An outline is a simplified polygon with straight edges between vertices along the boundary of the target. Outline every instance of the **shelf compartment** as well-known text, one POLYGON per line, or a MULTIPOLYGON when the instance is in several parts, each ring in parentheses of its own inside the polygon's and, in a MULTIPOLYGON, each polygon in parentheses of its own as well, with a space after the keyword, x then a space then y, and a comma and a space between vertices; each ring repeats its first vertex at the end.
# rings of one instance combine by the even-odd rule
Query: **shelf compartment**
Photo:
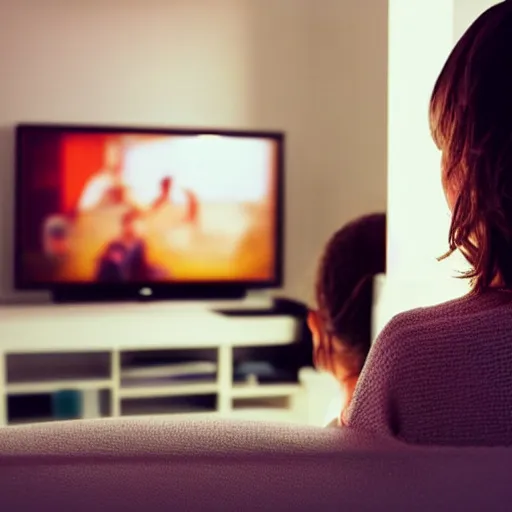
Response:
POLYGON ((57 418, 50 416, 45 416, 43 417, 27 417, 11 419, 9 420, 8 425, 9 426, 29 425, 33 424, 46 423, 60 421, 69 421, 67 420, 60 420, 57 418))
POLYGON ((217 410, 217 396, 213 394, 201 396, 189 397, 180 396, 151 398, 132 398, 123 400, 121 404, 121 412, 122 416, 130 416, 151 415, 181 417, 190 415, 203 414, 215 413, 217 410))
POLYGON ((182 350, 173 349, 163 350, 154 350, 124 351, 121 355, 121 374, 133 372, 136 374, 142 373, 141 377, 152 376, 157 369, 169 370, 168 375, 173 375, 175 370, 180 371, 180 366, 185 365, 185 370, 188 365, 193 365, 198 363, 202 366, 209 365, 213 368, 211 372, 207 371, 206 373, 215 375, 217 365, 218 353, 218 349, 196 349, 182 350), (143 374, 147 372, 147 376, 143 374))
POLYGON ((176 382, 157 385, 150 385, 144 386, 143 382, 135 382, 129 385, 123 384, 118 393, 120 398, 127 399, 158 397, 186 396, 215 394, 219 392, 219 386, 216 381, 210 382, 199 381, 195 382, 191 381, 185 382, 176 382))
POLYGON ((87 390, 82 387, 76 391, 80 392, 81 396, 76 398, 80 401, 79 406, 79 411, 73 411, 79 414, 68 416, 58 412, 55 407, 56 405, 52 397, 52 392, 35 392, 31 389, 29 393, 22 393, 20 389, 18 393, 10 393, 7 397, 7 425, 22 424, 27 424, 52 421, 67 421, 73 419, 87 419, 109 417, 111 414, 111 402, 112 398, 110 389, 89 389, 87 390))
POLYGON ((50 393, 65 390, 105 390, 113 388, 113 382, 109 379, 100 380, 96 379, 82 379, 78 380, 66 379, 61 380, 33 381, 8 383, 6 386, 6 393, 10 395, 21 394, 31 394, 50 393))
POLYGON ((94 380, 103 382, 111 378, 110 352, 101 352, 99 353, 57 353, 35 354, 10 354, 6 356, 6 364, 7 384, 44 383, 70 381, 85 381, 89 382, 94 380))

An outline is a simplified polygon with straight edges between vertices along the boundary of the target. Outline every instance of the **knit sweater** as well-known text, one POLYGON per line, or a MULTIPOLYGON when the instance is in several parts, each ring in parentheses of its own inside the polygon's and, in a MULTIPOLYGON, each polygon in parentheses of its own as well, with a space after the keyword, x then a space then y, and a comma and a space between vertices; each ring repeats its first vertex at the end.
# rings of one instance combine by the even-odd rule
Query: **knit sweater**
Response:
POLYGON ((512 445, 512 293, 493 291, 478 295, 471 295, 433 307, 417 309, 397 315, 384 329, 372 347, 354 394, 353 400, 343 422, 349 427, 392 436, 409 443, 428 445, 477 446, 512 445))

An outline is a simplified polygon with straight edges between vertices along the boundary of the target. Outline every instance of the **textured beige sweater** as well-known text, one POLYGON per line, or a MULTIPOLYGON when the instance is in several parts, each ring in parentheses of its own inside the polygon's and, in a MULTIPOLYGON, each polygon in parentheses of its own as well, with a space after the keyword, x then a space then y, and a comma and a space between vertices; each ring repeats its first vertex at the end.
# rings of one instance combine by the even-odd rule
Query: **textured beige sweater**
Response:
POLYGON ((384 329, 370 352, 344 422, 349 427, 393 436, 410 443, 435 445, 474 446, 512 445, 512 293, 494 291, 479 295, 469 296, 429 308, 423 308, 399 314, 384 329))

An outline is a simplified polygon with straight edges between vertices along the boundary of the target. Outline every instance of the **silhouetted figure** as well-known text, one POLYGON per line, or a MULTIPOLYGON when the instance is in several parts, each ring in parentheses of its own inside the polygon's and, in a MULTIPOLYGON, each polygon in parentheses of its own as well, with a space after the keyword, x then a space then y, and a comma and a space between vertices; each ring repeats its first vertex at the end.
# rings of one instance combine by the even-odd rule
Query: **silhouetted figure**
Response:
POLYGON ((153 203, 151 207, 154 211, 166 205, 172 203, 172 199, 171 197, 173 185, 173 181, 171 177, 166 177, 161 180, 160 185, 160 191, 158 196, 153 203))
POLYGON ((43 230, 43 239, 44 251, 47 257, 50 257, 60 259, 68 255, 70 250, 70 229, 69 222, 62 215, 56 215, 48 218, 45 222, 43 230))
POLYGON ((185 217, 185 222, 193 224, 197 224, 198 219, 199 207, 199 203, 196 195, 191 191, 187 189, 184 192, 187 199, 187 211, 185 217))
POLYGON ((124 160, 122 148, 118 143, 110 142, 105 147, 104 162, 103 167, 88 180, 84 187, 78 203, 78 211, 85 211, 93 210, 99 207, 124 204, 134 209, 139 209, 129 189, 123 181, 124 160))
POLYGON ((123 270, 123 266, 126 256, 126 250, 123 244, 119 242, 114 242, 109 245, 102 255, 99 262, 97 273, 96 280, 100 282, 122 282, 126 280, 123 270))
POLYGON ((147 261, 147 256, 146 243, 141 235, 140 214, 135 210, 127 213, 122 217, 121 224, 121 232, 119 237, 115 240, 108 244, 100 258, 97 272, 96 279, 100 281, 138 281, 142 282, 150 279, 150 270, 147 261))

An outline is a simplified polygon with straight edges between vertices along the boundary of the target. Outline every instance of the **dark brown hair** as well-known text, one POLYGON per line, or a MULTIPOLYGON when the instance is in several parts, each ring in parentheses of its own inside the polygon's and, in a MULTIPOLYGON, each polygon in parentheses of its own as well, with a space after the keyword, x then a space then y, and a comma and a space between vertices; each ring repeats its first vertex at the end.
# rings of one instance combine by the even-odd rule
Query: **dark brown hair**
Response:
MULTIPOLYGON (((368 215, 357 219, 344 226, 333 235, 327 244, 319 266, 316 287, 316 298, 320 314, 324 323, 327 333, 334 337, 354 354, 360 357, 360 370, 370 349, 372 329, 373 280, 375 275, 386 272, 386 215, 381 213, 368 215)), ((320 347, 329 358, 333 351, 332 347, 320 347)))
POLYGON ((512 1, 505 1, 490 8, 479 17, 460 39, 448 59, 435 85, 430 104, 430 122, 434 140, 443 153, 443 173, 446 186, 453 188, 457 196, 454 206, 449 234, 449 251, 443 258, 459 249, 473 268, 461 277, 471 278, 474 292, 481 292, 495 285, 498 279, 500 287, 512 289, 512 1))

